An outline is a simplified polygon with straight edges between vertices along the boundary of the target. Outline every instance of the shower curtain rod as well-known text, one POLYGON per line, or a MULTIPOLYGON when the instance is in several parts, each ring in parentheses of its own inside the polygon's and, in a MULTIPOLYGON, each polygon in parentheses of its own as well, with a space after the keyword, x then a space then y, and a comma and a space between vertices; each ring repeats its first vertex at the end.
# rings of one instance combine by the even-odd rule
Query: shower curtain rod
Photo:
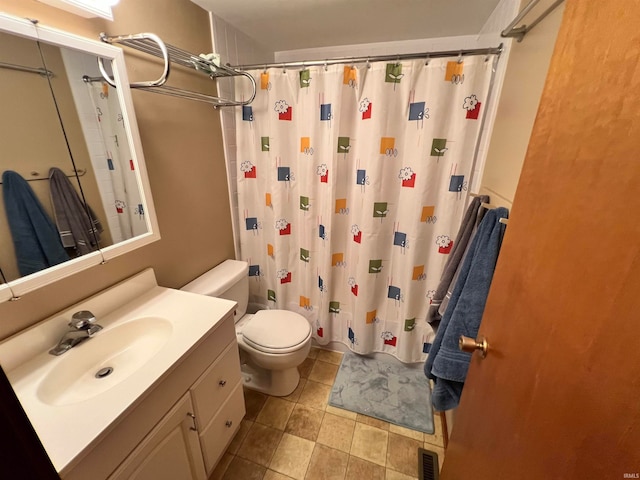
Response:
POLYGON ((359 57, 345 57, 323 60, 269 63, 231 66, 231 68, 242 70, 247 70, 265 68, 290 68, 316 66, 325 66, 339 64, 347 64, 364 63, 376 61, 397 61, 409 59, 423 59, 426 61, 435 58, 462 56, 489 55, 499 55, 504 51, 502 42, 498 47, 429 52, 391 55, 379 55, 359 57))
POLYGON ((531 24, 518 27, 515 26, 538 4, 540 0, 531 0, 517 16, 501 33, 501 37, 505 38, 514 37, 516 38, 518 42, 521 42, 526 34, 557 8, 565 0, 557 0, 534 20, 531 24))
POLYGON ((83 75, 82 78, 82 80, 86 83, 100 82, 104 82, 104 78, 100 76, 101 77, 91 77, 87 75, 83 75))

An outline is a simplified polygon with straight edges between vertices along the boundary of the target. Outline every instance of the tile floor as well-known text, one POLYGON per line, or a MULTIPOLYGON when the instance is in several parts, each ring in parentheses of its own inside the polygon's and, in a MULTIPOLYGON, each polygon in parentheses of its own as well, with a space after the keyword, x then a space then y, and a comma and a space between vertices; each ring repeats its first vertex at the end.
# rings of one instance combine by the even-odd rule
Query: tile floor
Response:
POLYGON ((308 358, 299 367, 301 379, 297 389, 287 397, 273 397, 245 389, 246 415, 235 437, 212 474, 209 480, 370 480, 409 480, 418 478, 417 448, 422 447, 438 452, 440 465, 444 458, 442 431, 439 415, 434 415, 435 435, 429 435, 328 405, 329 394, 342 357, 341 353, 312 348, 308 358))

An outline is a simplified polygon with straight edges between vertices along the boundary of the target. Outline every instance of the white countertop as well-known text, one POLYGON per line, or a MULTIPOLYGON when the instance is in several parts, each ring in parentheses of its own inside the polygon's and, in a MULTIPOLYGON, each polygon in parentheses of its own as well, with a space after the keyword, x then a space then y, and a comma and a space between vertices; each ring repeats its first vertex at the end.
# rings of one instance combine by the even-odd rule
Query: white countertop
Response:
POLYGON ((100 294, 76 305, 3 342, 0 346, 0 361, 8 371, 7 375, 22 405, 57 471, 61 471, 147 391, 156 384, 184 358, 208 333, 213 332, 220 321, 236 307, 234 302, 151 285, 148 271, 156 282, 152 271, 148 270, 131 279, 139 283, 128 289, 126 281, 104 292, 106 302, 100 294), (146 317, 159 317, 170 320, 172 327, 170 338, 145 364, 107 390, 89 399, 66 405, 51 405, 43 402, 38 394, 38 387, 49 372, 76 349, 92 349, 92 338, 56 358, 47 352, 59 341, 72 312, 84 309, 91 310, 104 328, 97 336, 127 322, 146 317), (117 298, 132 296, 133 291, 136 298, 127 298, 125 304, 117 298), (120 305, 116 309, 106 312, 109 306, 120 305), (139 286, 141 275, 144 287, 139 286))

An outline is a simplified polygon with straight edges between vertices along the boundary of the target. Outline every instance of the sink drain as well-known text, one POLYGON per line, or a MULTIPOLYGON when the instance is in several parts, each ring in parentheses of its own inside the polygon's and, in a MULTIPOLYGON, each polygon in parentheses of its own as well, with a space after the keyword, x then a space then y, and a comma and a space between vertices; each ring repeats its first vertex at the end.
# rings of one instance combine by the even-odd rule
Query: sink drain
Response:
POLYGON ((106 367, 101 369, 96 372, 95 377, 99 379, 104 378, 111 374, 113 372, 113 368, 111 367, 106 367))

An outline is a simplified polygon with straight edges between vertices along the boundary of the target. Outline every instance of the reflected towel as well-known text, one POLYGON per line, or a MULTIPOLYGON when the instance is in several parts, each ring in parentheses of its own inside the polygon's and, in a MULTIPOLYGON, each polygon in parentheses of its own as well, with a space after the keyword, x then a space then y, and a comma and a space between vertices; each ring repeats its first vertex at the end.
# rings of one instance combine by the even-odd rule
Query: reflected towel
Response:
POLYGON ((435 387, 432 394, 432 403, 436 410, 447 410, 458 406, 472 354, 458 350, 458 341, 461 334, 476 339, 482 317, 504 233, 505 225, 499 222, 499 218, 508 218, 508 210, 504 208, 497 208, 487 212, 481 223, 465 257, 450 301, 435 338, 424 368, 427 376, 435 381, 435 387))
POLYGON ((5 171, 2 176, 2 187, 4 204, 14 246, 19 271, 22 276, 28 275, 69 260, 69 256, 62 246, 58 232, 55 226, 26 180, 14 171, 5 171))
POLYGON ((92 209, 82 201, 66 175, 61 169, 53 167, 49 172, 50 194, 56 223, 62 243, 65 248, 74 248, 79 256, 97 250, 100 239, 100 233, 104 230, 92 209))

